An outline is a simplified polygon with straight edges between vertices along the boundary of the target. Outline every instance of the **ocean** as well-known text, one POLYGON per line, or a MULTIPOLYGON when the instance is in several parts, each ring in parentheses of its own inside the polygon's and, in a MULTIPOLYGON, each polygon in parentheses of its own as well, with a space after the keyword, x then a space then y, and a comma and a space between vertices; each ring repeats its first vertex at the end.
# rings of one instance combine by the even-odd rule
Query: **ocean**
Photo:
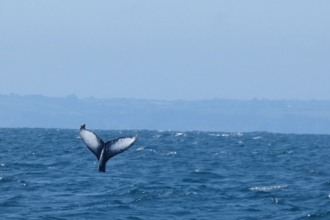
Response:
POLYGON ((98 172, 98 160, 87 148, 79 137, 79 130, 65 129, 0 128, 0 219, 156 219, 310 219, 330 219, 330 135, 286 134, 262 132, 238 133, 221 132, 129 130, 93 130, 105 141, 121 137, 139 135, 137 142, 125 152, 110 159, 107 164, 107 173, 98 172))

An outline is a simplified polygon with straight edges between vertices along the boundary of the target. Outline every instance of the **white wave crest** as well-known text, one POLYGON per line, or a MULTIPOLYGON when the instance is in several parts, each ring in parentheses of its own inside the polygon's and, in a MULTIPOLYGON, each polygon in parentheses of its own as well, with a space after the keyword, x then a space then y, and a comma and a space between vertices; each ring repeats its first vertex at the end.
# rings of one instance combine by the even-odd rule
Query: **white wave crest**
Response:
POLYGON ((210 134, 208 135, 213 136, 220 137, 218 136, 227 137, 230 135, 226 134, 210 134))
POLYGON ((315 169, 316 170, 311 170, 308 172, 315 173, 319 173, 319 170, 315 169))
POLYGON ((178 153, 174 152, 168 152, 167 155, 176 155, 178 153))
POLYGON ((222 152, 215 153, 214 155, 224 154, 229 155, 231 155, 231 153, 224 151, 220 151, 222 152))
POLYGON ((211 136, 216 136, 217 137, 222 135, 220 134, 208 134, 211 136))
POLYGON ((255 187, 249 188, 249 190, 254 191, 264 191, 275 190, 288 187, 288 185, 279 186, 281 185, 277 186, 273 186, 263 187, 255 187))
POLYGON ((146 149, 141 147, 141 148, 136 149, 136 151, 150 151, 156 153, 157 153, 155 150, 151 149, 146 149))
POLYGON ((186 134, 182 133, 176 133, 175 136, 182 136, 180 135, 186 136, 186 134))

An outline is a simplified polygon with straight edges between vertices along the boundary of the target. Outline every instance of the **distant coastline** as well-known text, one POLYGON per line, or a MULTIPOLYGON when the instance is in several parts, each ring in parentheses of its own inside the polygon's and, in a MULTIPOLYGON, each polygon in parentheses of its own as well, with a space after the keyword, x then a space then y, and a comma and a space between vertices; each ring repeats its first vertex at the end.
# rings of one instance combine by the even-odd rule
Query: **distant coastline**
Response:
POLYGON ((0 127, 76 128, 78 129, 80 124, 85 123, 92 129, 135 129, 187 131, 191 130, 233 132, 245 132, 262 131, 282 133, 330 134, 330 101, 312 100, 269 100, 265 99, 239 100, 219 99, 190 101, 178 100, 174 101, 131 99, 101 99, 89 98, 79 99, 74 95, 63 97, 48 97, 37 95, 22 96, 14 94, 0 96, 0 127))

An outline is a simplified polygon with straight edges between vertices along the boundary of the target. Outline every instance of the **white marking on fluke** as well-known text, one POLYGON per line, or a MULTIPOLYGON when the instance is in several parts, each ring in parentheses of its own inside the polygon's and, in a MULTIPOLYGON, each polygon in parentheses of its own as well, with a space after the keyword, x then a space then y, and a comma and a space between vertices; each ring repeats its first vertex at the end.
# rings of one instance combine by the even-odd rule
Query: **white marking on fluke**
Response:
POLYGON ((86 129, 85 128, 85 124, 84 124, 80 126, 80 131, 79 133, 81 138, 87 147, 97 158, 99 162, 99 171, 104 172, 106 171, 106 164, 109 159, 125 151, 131 147, 136 141, 138 137, 138 133, 136 136, 132 137, 124 137, 105 142, 93 132, 86 129))

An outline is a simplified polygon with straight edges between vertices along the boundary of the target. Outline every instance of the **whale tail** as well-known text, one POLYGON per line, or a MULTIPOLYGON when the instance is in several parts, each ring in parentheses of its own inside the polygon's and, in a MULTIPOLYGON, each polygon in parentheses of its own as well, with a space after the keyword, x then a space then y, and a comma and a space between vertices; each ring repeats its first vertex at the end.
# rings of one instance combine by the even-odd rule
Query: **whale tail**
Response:
POLYGON ((100 155, 99 162, 99 172, 105 172, 106 170, 106 164, 108 160, 106 157, 105 159, 106 155, 107 149, 108 148, 104 147, 103 148, 100 155))
POLYGON ((99 172, 106 172, 106 163, 101 163, 103 164, 99 164, 99 172))
POLYGON ((111 141, 106 142, 104 145, 99 158, 99 171, 102 172, 106 172, 106 164, 109 159, 125 151, 131 147, 136 141, 138 137, 138 133, 136 136, 132 137, 119 138, 111 141))
POLYGON ((84 123, 80 128, 79 132, 80 136, 87 147, 97 158, 99 162, 99 171, 101 172, 105 172, 106 170, 106 164, 109 159, 125 151, 131 147, 136 141, 138 137, 138 133, 133 137, 125 137, 117 138, 117 139, 106 142, 106 143, 93 132, 86 129, 86 125, 84 123))

